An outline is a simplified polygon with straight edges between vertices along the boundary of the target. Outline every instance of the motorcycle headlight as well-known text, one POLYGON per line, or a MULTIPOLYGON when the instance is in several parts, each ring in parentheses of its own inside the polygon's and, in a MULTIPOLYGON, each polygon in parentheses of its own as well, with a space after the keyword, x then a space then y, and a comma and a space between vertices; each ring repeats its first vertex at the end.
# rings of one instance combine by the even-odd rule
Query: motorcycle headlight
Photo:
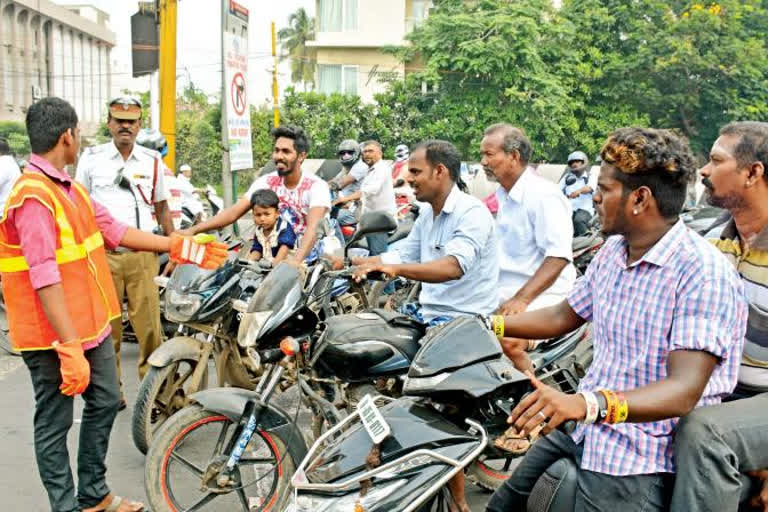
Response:
POLYGON ((238 331, 238 336, 237 340, 239 345, 244 348, 253 347, 255 346, 258 339, 258 335, 266 321, 267 321, 272 314, 271 310, 263 311, 243 314, 238 331))
POLYGON ((432 390, 449 377, 451 374, 446 372, 429 377, 406 377, 403 389, 403 393, 406 394, 412 393, 417 394, 421 392, 432 390))
POLYGON ((187 294, 181 293, 175 290, 167 290, 165 296, 165 306, 164 313, 167 319, 173 322, 180 323, 189 321, 199 309, 203 298, 195 294, 187 294))
POLYGON ((357 504, 359 503, 364 511, 372 510, 378 502, 406 484, 406 480, 402 479, 379 485, 375 484, 368 492, 365 497, 361 498, 358 491, 353 492, 342 496, 325 496, 306 494, 299 494, 294 500, 294 502, 287 507, 284 512, 354 512, 357 504))

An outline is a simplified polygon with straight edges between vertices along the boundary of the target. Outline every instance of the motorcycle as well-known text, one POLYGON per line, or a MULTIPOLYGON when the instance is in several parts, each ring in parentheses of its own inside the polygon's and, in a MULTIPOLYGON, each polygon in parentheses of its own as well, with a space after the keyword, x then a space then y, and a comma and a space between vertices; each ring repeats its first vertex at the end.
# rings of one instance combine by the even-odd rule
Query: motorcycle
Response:
POLYGON ((148 360, 150 367, 140 384, 132 419, 132 434, 135 445, 142 453, 146 453, 154 431, 174 413, 186 405, 190 394, 207 387, 209 360, 215 361, 218 385, 234 385, 242 387, 253 387, 255 382, 241 353, 235 348, 234 339, 237 335, 239 314, 236 308, 237 301, 248 302, 269 270, 255 263, 233 258, 216 270, 205 270, 193 265, 183 265, 175 268, 170 278, 162 277, 154 278, 163 291, 163 315, 178 326, 175 335, 165 342, 153 352, 148 360), (205 336, 205 342, 199 339, 200 335, 205 336))
MULTIPOLYGON (((189 397, 188 405, 168 419, 156 432, 146 457, 145 484, 149 500, 154 510, 182 510, 195 509, 214 499, 229 510, 238 505, 243 510, 274 510, 285 499, 288 479, 306 451, 304 439, 297 427, 297 419, 268 402, 273 393, 295 383, 310 402, 322 404, 325 414, 335 422, 341 418, 333 404, 323 399, 303 378, 299 368, 304 360, 302 352, 320 322, 350 306, 352 300, 365 307, 365 294, 352 279, 350 271, 328 271, 321 265, 316 265, 305 279, 300 268, 287 263, 276 267, 261 284, 244 308, 241 300, 235 307, 243 314, 237 337, 237 351, 243 351, 254 366, 263 370, 259 384, 247 389, 230 388, 203 390, 189 397), (266 472, 254 475, 255 466, 266 467, 266 472), (211 440, 213 445, 200 448, 211 440), (244 483, 250 474, 250 483, 244 483)), ((362 217, 357 237, 370 232, 391 230, 393 221, 385 216, 370 215, 362 217)))
MULTIPOLYGON (((288 512, 316 512, 345 510, 425 512, 451 510, 452 498, 446 486, 449 480, 468 467, 483 454, 498 458, 497 448, 489 441, 506 430, 509 413, 531 389, 530 381, 503 355, 497 340, 480 319, 464 317, 432 329, 427 334, 409 369, 403 388, 403 397, 396 399, 367 395, 361 400, 357 410, 317 439, 297 469, 291 481, 295 499, 284 510, 288 512)), ((537 361, 545 367, 573 350, 581 339, 577 334, 552 341, 547 354, 537 361)))

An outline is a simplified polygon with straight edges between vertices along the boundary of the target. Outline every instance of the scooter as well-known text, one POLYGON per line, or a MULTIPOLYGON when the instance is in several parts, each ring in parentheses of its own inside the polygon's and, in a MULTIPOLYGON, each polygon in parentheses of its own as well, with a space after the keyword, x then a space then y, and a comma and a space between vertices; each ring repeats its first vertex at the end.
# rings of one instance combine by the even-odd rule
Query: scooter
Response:
MULTIPOLYGON (((468 468, 480 455, 497 450, 489 441, 507 428, 506 419, 513 408, 531 389, 530 381, 503 355, 498 342, 480 318, 464 317, 432 329, 427 334, 409 369, 403 388, 403 397, 396 399, 367 395, 360 401, 357 410, 317 439, 297 469, 291 481, 294 499, 284 510, 288 512, 321 512, 341 510, 363 510, 367 512, 418 511, 449 511, 453 500, 446 485, 458 472, 468 468)), ((578 337, 562 339, 552 350, 562 355, 573 349, 578 337)))

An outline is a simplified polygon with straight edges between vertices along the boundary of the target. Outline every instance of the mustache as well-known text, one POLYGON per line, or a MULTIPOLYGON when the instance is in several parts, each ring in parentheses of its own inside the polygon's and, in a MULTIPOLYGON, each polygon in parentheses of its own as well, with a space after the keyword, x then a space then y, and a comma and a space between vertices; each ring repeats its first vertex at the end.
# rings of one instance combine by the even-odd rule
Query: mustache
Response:
POLYGON ((702 184, 709 190, 713 190, 714 188, 714 186, 707 176, 702 179, 702 184))

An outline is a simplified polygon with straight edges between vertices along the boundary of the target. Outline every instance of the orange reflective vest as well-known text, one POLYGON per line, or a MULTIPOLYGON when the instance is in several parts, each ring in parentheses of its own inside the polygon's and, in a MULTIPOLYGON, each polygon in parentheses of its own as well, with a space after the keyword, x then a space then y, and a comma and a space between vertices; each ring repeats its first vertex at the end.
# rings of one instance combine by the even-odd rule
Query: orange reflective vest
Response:
POLYGON ((79 183, 72 184, 76 192, 72 199, 44 174, 26 171, 16 182, 7 200, 5 214, 0 224, 0 273, 13 347, 21 351, 50 349, 58 336, 48 321, 37 293, 31 283, 28 264, 23 255, 16 230, 9 229, 8 211, 21 206, 26 199, 34 198, 49 209, 54 218, 58 239, 55 253, 68 310, 80 342, 92 341, 102 333, 112 319, 118 317, 121 312, 106 256, 103 239, 96 222, 92 203, 88 194, 79 183))

